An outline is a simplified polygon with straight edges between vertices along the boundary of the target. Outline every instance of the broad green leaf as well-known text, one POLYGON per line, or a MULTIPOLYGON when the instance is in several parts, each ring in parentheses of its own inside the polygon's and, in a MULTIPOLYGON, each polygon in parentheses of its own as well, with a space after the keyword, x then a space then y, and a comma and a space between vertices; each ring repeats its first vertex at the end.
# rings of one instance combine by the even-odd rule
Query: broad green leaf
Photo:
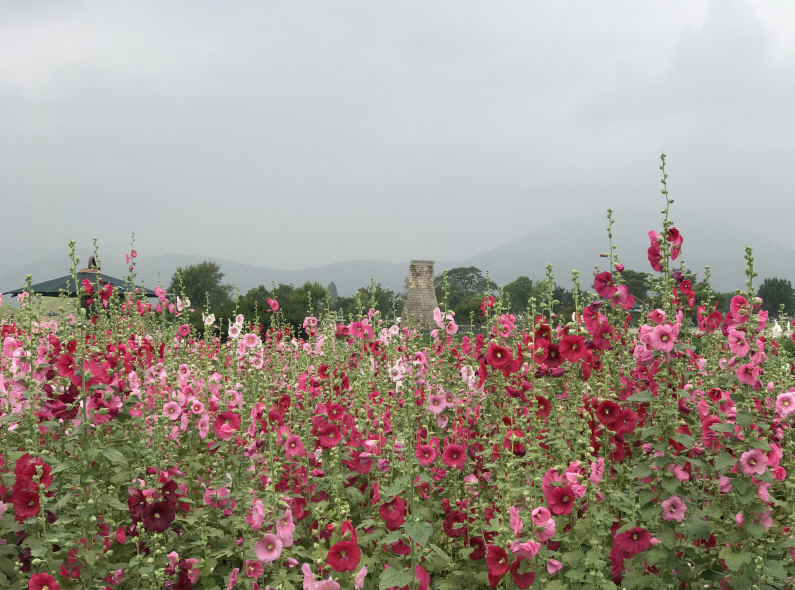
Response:
POLYGON ((644 402, 651 401, 652 397, 651 391, 647 390, 646 391, 642 391, 632 395, 625 401, 634 402, 644 402))
POLYGON ((379 590, 387 590, 395 586, 400 587, 410 584, 414 579, 414 573, 408 569, 399 570, 392 567, 388 567, 382 571, 379 577, 379 590))
POLYGON ((779 561, 767 561, 763 569, 763 573, 769 576, 782 579, 786 579, 788 576, 787 572, 783 564, 779 561))
POLYGON ((402 526, 406 533, 414 542, 418 543, 421 547, 425 547, 433 533, 433 527, 431 523, 423 521, 408 521, 402 526))
POLYGON ((723 471, 733 466, 737 459, 728 453, 723 452, 714 459, 714 466, 717 471, 723 471))
POLYGON ((121 502, 115 497, 105 497, 104 500, 107 505, 117 510, 128 511, 129 507, 121 502))
POLYGON ((696 537, 702 540, 709 540, 710 536, 710 530, 708 524, 704 521, 700 520, 696 520, 685 523, 682 528, 686 535, 690 537, 696 537))
POLYGON ((724 560, 728 568, 733 571, 737 571, 746 563, 750 561, 751 555, 745 552, 736 553, 728 547, 725 547, 721 549, 719 554, 720 558, 724 560))
POLYGON ((399 477, 385 490, 381 491, 381 496, 386 498, 398 495, 403 492, 406 488, 408 484, 408 480, 404 477, 399 477))
POLYGON ((121 452, 114 448, 110 447, 103 449, 102 454, 109 460, 115 463, 126 464, 127 460, 121 452))

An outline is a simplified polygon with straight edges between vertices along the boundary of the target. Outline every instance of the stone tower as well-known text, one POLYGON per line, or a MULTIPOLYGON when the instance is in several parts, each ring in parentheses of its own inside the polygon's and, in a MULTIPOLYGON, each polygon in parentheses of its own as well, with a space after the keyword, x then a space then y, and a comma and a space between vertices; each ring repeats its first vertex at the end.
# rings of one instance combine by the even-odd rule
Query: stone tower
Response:
POLYGON ((433 329, 437 327, 433 318, 433 310, 438 306, 434 283, 434 261, 412 260, 410 264, 410 269, 407 294, 401 317, 401 327, 408 327, 412 316, 415 316, 412 325, 426 329, 433 329))

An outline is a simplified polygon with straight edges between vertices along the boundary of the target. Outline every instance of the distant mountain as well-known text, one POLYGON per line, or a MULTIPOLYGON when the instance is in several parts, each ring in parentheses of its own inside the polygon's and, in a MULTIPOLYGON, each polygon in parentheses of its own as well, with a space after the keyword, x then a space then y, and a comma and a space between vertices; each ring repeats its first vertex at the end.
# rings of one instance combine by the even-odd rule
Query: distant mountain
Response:
MULTIPOLYGON (((609 250, 605 215, 579 215, 528 233, 499 247, 465 260, 435 262, 436 273, 460 266, 474 266, 489 274, 494 283, 505 285, 522 274, 536 280, 544 277, 546 263, 553 263, 556 283, 569 287, 572 268, 580 270, 583 287, 589 288, 594 264, 606 269, 606 260, 598 255, 609 250)), ((271 283, 302 284, 309 279, 325 285, 334 280, 340 295, 350 295, 360 287, 369 285, 371 277, 378 283, 397 292, 402 291, 410 264, 371 260, 349 261, 300 270, 285 270, 254 266, 209 256, 169 254, 137 258, 138 279, 151 289, 161 283, 167 287, 176 267, 211 260, 219 263, 227 282, 239 287, 241 294, 261 284, 269 288, 271 283)), ((724 292, 745 287, 744 247, 754 247, 755 269, 759 274, 757 285, 766 277, 787 278, 795 282, 795 250, 722 221, 700 215, 692 215, 677 221, 676 225, 684 237, 683 254, 688 267, 702 278, 705 264, 711 265, 713 287, 724 292)), ((628 269, 650 271, 646 255, 649 244, 648 231, 653 228, 659 231, 661 223, 659 214, 623 212, 613 227, 613 243, 618 245, 617 254, 628 269)), ((0 278, 0 288, 6 292, 22 285, 26 274, 32 274, 34 283, 69 274, 69 261, 65 252, 55 252, 0 278)), ((122 261, 102 261, 102 270, 109 275, 121 278, 128 272, 122 261)), ((84 256, 82 267, 89 256, 84 256)))

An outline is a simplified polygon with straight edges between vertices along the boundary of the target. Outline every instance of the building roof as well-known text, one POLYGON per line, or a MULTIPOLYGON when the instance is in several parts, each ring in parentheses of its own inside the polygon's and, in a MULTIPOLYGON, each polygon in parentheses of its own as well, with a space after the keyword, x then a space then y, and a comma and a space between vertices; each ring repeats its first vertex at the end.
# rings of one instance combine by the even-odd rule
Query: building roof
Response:
MULTIPOLYGON (((62 290, 69 296, 76 296, 75 284, 71 275, 67 275, 62 277, 31 285, 30 290, 35 293, 45 296, 58 296, 62 290)), ((124 281, 104 274, 94 269, 83 269, 77 272, 77 281, 81 284, 83 279, 88 279, 92 284, 97 284, 98 280, 103 283, 110 283, 117 290, 122 293, 127 292, 131 286, 124 281)), ((154 297, 156 296, 153 290, 140 287, 133 287, 139 289, 148 297, 154 297)), ((13 296, 22 293, 24 289, 20 288, 7 293, 13 296)))

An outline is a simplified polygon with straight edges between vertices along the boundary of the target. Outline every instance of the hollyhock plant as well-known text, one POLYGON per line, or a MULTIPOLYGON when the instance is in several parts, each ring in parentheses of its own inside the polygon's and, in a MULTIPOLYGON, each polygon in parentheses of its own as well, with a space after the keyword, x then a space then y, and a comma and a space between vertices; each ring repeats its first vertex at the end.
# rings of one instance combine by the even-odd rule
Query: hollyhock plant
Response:
POLYGON ((651 541, 651 535, 649 531, 639 527, 635 527, 622 533, 617 533, 614 537, 615 543, 621 550, 630 555, 635 555, 645 551, 650 547, 651 541))
POLYGON ((348 541, 340 541, 332 546, 329 551, 327 558, 327 563, 334 571, 341 572, 353 572, 357 567, 361 559, 361 551, 355 542, 348 541))
POLYGON ((52 576, 46 573, 38 573, 32 575, 28 585, 28 590, 60 590, 60 585, 52 576))
POLYGON ((680 524, 683 519, 686 511, 686 504, 677 496, 672 496, 661 503, 662 511, 662 516, 663 520, 674 521, 680 524))
POLYGON ((280 557, 282 551, 283 543, 281 539, 276 535, 269 533, 264 535, 260 540, 256 542, 254 549, 257 559, 264 563, 269 563, 274 561, 280 557))
POLYGON ((602 297, 609 299, 616 293, 618 289, 613 283, 613 277, 610 272, 604 271, 594 276, 594 288, 598 294, 602 297))

